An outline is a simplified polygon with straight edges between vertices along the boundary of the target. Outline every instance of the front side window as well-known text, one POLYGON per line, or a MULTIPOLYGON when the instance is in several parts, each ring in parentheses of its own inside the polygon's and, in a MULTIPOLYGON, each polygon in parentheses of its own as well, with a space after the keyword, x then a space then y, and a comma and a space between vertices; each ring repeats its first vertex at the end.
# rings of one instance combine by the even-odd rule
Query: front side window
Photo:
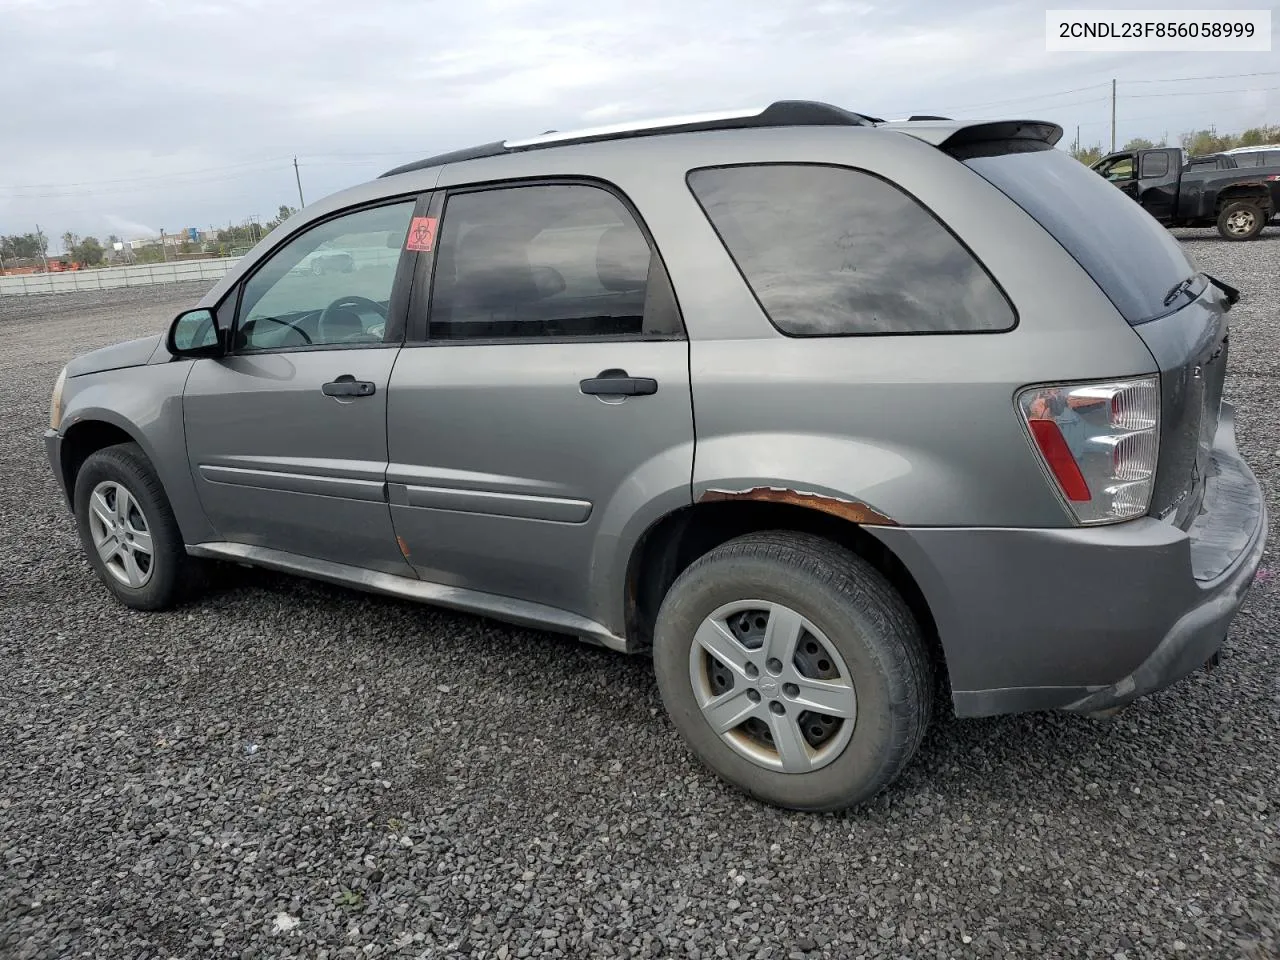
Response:
POLYGON ((1120 182, 1134 179, 1134 159, 1132 155, 1125 155, 1106 162, 1099 166, 1097 172, 1111 182, 1120 182))
POLYGON ((647 239, 623 202, 608 190, 584 184, 537 184, 450 195, 444 211, 431 298, 428 337, 435 340, 486 340, 663 336, 674 333, 668 313, 665 274, 647 239))
POLYGON ((796 164, 704 168, 689 173, 689 185, 772 323, 785 334, 796 336, 986 332, 1011 329, 1016 321, 1011 305, 988 274, 956 237, 913 198, 877 176, 844 167, 796 164))
POLYGON ((405 202, 362 210, 329 220, 284 243, 244 285, 234 343, 237 351, 380 343, 383 339, 394 280, 415 202, 405 202))

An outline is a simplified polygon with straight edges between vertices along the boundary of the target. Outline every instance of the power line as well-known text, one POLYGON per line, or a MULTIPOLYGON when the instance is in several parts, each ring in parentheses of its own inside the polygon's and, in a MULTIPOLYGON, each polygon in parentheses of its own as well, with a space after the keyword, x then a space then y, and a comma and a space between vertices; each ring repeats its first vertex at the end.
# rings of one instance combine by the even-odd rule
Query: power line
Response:
MULTIPOLYGON (((944 110, 951 112, 963 112, 1012 103, 1050 99, 1084 91, 1109 86, 1109 82, 1090 85, 1052 93, 1048 93, 968 105, 961 107, 951 107, 929 108, 944 110)), ((911 112, 911 110, 885 111, 891 115, 911 112)))
POLYGON ((1263 92, 1280 89, 1280 85, 1275 87, 1249 88, 1244 88, 1228 90, 1176 92, 1153 94, 1138 94, 1126 95, 1124 99, 1141 99, 1161 97, 1196 96, 1214 96, 1224 94, 1263 92))
POLYGON ((1271 71, 1269 72, 1260 72, 1224 75, 1218 75, 1195 77, 1184 77, 1161 79, 1122 80, 1121 83, 1145 84, 1156 83, 1184 82, 1206 80, 1231 79, 1265 76, 1280 76, 1280 71, 1271 71))
MULTIPOLYGON (((1052 105, 1043 109, 1043 111, 1037 109, 1033 112, 1047 112, 1050 110, 1064 109, 1070 107, 1083 105, 1109 102, 1110 97, 1096 97, 1088 99, 1061 104, 1052 105)), ((1008 114, 990 114, 967 118, 971 122, 982 122, 993 119, 1008 119, 1008 114)))
MULTIPOLYGON (((960 106, 929 108, 958 113, 1015 103, 1045 100, 1093 89, 1110 87, 1110 80, 1090 85, 1047 93, 960 106)), ((1181 82, 1226 79, 1237 79, 1268 76, 1280 76, 1280 71, 1264 71, 1238 74, 1135 80, 1117 80, 1119 85, 1181 82)), ((1184 96, 1197 94, 1189 93, 1153 94, 1149 95, 1135 94, 1132 97, 1151 96, 1184 96)), ((912 110, 893 110, 885 112, 893 115, 909 113, 912 110)), ((1220 92, 1252 92, 1255 87, 1242 91, 1208 91, 1209 94, 1220 92)))
POLYGON ((160 180, 205 173, 219 173, 239 167, 263 165, 287 160, 288 156, 249 161, 241 161, 220 166, 191 171, 187 171, 94 181, 83 181, 64 183, 46 183, 13 185, 12 189, 33 189, 84 186, 92 186, 160 180))
MULTIPOLYGON (((232 169, 266 166, 277 163, 286 163, 293 159, 292 155, 229 163, 223 166, 184 171, 91 181, 60 183, 19 184, 0 188, 17 190, 74 187, 93 187, 127 183, 146 183, 166 181, 208 173, 224 173, 232 169)), ((314 161, 325 165, 349 163, 357 161, 331 160, 325 158, 348 158, 363 157, 367 158, 413 156, 419 156, 423 151, 395 151, 391 152, 348 153, 329 153, 297 156, 300 161, 314 161)))

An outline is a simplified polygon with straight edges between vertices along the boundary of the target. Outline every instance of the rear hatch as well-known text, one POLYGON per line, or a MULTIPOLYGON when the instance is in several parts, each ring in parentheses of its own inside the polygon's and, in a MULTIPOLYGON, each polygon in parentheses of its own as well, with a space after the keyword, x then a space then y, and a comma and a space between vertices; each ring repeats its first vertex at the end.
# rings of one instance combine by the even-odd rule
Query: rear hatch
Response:
MULTIPOLYGON (((1198 512, 1218 420, 1226 368, 1228 335, 1225 315, 1236 293, 1198 270, 1179 242, 1140 206, 1082 164, 1052 146, 1058 137, 1002 136, 1019 125, 990 125, 988 137, 970 127, 941 145, 1023 208, 1085 269, 1151 351, 1160 372, 1162 403, 1158 468, 1149 512, 1187 528, 1198 512)), ((1027 124, 1032 132, 1048 126, 1027 124)), ((1106 370, 1101 376, 1128 372, 1106 370)))

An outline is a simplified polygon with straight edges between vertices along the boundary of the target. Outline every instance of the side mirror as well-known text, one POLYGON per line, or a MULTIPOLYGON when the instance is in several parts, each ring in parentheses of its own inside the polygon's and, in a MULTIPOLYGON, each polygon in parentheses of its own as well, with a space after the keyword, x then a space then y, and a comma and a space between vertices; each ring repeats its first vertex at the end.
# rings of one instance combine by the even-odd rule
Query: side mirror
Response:
POLYGON ((166 344, 169 351, 174 357, 182 358, 215 357, 223 355, 224 351, 223 337, 217 327, 213 313, 207 309, 200 308, 183 312, 174 319, 168 332, 166 344))

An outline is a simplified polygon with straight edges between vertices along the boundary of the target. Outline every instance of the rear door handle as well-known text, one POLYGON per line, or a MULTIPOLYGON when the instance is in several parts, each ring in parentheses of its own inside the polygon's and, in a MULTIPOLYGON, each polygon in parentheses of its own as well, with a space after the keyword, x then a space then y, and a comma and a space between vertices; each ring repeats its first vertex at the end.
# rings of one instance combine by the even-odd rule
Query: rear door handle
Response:
POLYGON ((325 395, 333 397, 363 397, 373 395, 376 391, 375 383, 365 381, 358 381, 351 375, 341 375, 333 381, 322 385, 322 391, 325 395))
POLYGON ((624 369, 609 369, 601 372, 598 376, 580 381, 580 391, 585 395, 608 396, 643 396, 656 394, 658 387, 657 381, 653 378, 639 377, 630 377, 624 369))

